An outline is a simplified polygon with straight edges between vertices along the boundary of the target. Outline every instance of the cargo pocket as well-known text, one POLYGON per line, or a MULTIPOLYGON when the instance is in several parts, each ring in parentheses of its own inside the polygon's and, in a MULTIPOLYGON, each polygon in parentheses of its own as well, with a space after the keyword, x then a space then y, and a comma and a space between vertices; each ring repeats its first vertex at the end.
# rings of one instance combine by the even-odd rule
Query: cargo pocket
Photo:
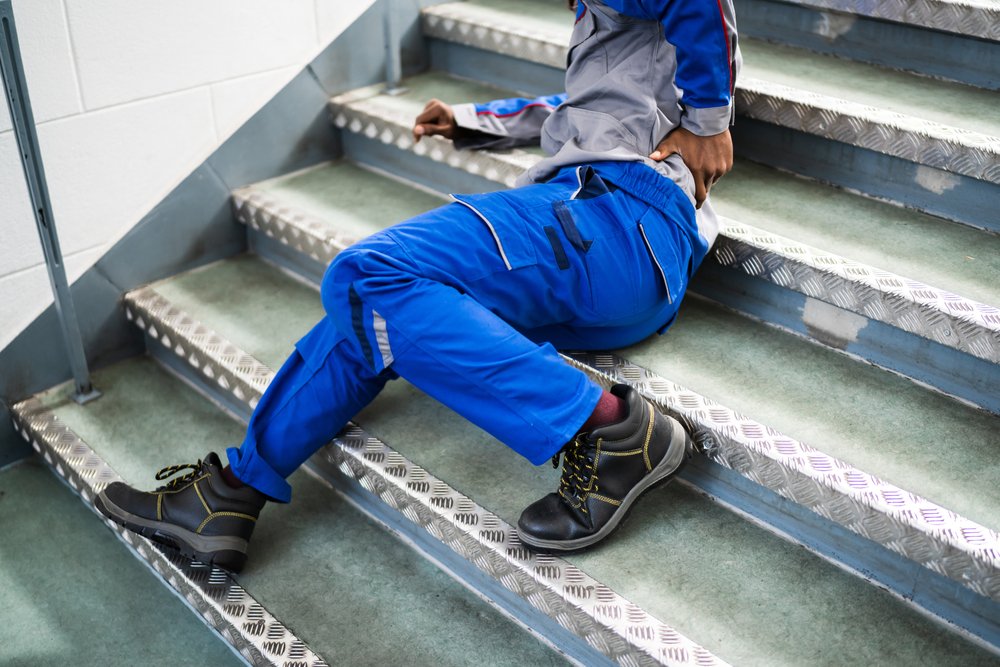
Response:
POLYGON ((688 279, 688 266, 690 262, 690 251, 685 241, 681 239, 679 229, 667 221, 658 210, 650 208, 638 222, 637 231, 647 251, 655 272, 667 294, 667 298, 670 304, 680 300, 686 288, 688 279))
POLYGON ((525 224, 519 213, 495 193, 486 193, 477 195, 455 194, 451 195, 455 202, 471 210, 481 221, 492 237, 500 259, 507 271, 536 264, 536 255, 526 230, 525 224))

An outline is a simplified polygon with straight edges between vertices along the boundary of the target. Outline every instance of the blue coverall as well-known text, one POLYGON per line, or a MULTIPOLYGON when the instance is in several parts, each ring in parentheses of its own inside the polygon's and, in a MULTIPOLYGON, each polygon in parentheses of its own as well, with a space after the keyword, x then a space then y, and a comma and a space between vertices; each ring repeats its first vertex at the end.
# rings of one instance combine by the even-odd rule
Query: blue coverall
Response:
MULTIPOLYGON (((537 465, 548 460, 570 441, 593 411, 603 390, 560 358, 557 349, 610 349, 629 345, 670 326, 690 278, 714 241, 693 205, 692 193, 673 167, 644 160, 661 136, 628 147, 633 157, 623 158, 617 144, 609 152, 582 135, 574 138, 571 154, 588 156, 585 164, 562 164, 555 156, 546 171, 535 169, 535 182, 509 191, 455 197, 456 201, 373 235, 337 255, 324 276, 321 293, 326 316, 300 341, 259 402, 241 446, 227 451, 235 475, 275 500, 287 502, 292 492, 285 478, 330 440, 393 379, 400 376, 499 439, 537 465)), ((669 39, 673 28, 662 10, 672 2, 588 1, 592 23, 575 31, 570 53, 584 59, 596 33, 662 24, 669 39)), ((730 103, 735 38, 720 40, 727 73, 705 83, 730 103)), ((649 63, 649 54, 639 54, 638 60, 604 61, 606 70, 622 63, 614 84, 620 90, 623 76, 642 77, 634 62, 649 63)), ((731 113, 726 109, 692 109, 693 126, 704 125, 731 113)), ((568 101, 550 111, 549 128, 583 85, 570 79, 572 61, 567 76, 568 101)), ((720 23, 721 2, 702 2, 706 19, 720 23)), ((653 106, 651 114, 669 132, 669 115, 653 106)), ((540 108, 529 100, 501 102, 502 107, 540 108)), ((680 101, 663 99, 663 91, 655 101, 665 107, 680 101)))

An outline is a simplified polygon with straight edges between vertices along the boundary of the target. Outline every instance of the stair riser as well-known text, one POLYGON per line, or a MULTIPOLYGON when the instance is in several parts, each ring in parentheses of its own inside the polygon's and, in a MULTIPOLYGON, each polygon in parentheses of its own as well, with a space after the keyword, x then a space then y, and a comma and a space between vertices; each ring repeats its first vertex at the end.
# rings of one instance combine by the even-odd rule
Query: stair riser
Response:
POLYGON ((891 202, 901 202, 907 207, 982 229, 1000 233, 1000 220, 996 215, 995 202, 1000 200, 1000 187, 995 184, 940 170, 882 153, 759 121, 744 118, 733 127, 734 144, 737 156, 891 202))
MULTIPOLYGON (((1000 186, 993 182, 999 178, 995 146, 983 152, 965 150, 959 136, 929 137, 851 116, 851 109, 821 110, 748 89, 737 92, 737 122, 733 129, 736 152, 753 160, 801 174, 973 226, 1000 231, 1000 225, 989 212, 989 202, 1000 196, 1000 186), (943 169, 959 169, 958 174, 943 169)), ((550 76, 533 75, 522 82, 516 74, 527 61, 504 54, 440 40, 431 40, 435 63, 457 75, 472 78, 535 95, 562 90, 563 71, 550 67, 550 76)))
MULTIPOLYGON (((972 36, 935 30, 912 24, 891 22, 854 14, 844 13, 767 0, 738 0, 735 4, 741 35, 795 46, 842 57, 953 80, 989 89, 1000 89, 1000 43, 972 36)), ((983 21, 982 25, 988 25, 987 19, 970 17, 967 22, 983 21)), ((898 7, 906 4, 900 2, 876 3, 898 7)))
POLYGON ((808 297, 801 293, 712 262, 705 262, 691 286, 691 291, 752 317, 779 326, 827 347, 837 349, 908 377, 999 415, 1000 399, 996 390, 1000 385, 1000 366, 903 330, 808 297))

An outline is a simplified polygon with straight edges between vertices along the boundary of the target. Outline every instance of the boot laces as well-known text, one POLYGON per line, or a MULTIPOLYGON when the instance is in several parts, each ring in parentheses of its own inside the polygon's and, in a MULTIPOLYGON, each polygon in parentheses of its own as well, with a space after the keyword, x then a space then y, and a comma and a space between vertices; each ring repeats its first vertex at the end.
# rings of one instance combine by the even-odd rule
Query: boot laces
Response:
POLYGON ((164 481, 170 477, 186 470, 191 470, 189 473, 171 480, 166 484, 156 489, 156 491, 173 490, 181 486, 194 480, 203 467, 203 463, 200 459, 196 464, 184 464, 167 466, 156 473, 155 478, 158 481, 164 481))
MULTIPOLYGON (((554 468, 558 468, 561 454, 563 467, 558 494, 571 507, 579 509, 584 513, 588 513, 587 508, 584 504, 589 494, 598 490, 596 460, 593 454, 583 440, 585 436, 581 434, 568 444, 553 457, 552 462, 554 468)), ((601 439, 598 439, 597 447, 600 447, 601 439)))

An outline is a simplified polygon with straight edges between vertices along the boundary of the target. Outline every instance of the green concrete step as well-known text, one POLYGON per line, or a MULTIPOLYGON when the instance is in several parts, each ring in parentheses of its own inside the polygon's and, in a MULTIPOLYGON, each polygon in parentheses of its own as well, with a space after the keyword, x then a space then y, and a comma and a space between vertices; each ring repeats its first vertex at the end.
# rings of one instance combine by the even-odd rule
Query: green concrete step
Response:
MULTIPOLYGON (((282 362, 295 339, 322 315, 315 290, 252 257, 245 257, 221 263, 165 281, 129 296, 130 315, 157 339, 169 336, 167 348, 176 350, 181 357, 195 359, 197 368, 210 367, 212 379, 226 377, 226 388, 242 382, 245 394, 262 392, 270 372, 282 362), (218 297, 231 291, 232 284, 242 284, 248 297, 237 303, 218 297), (254 358, 266 366, 246 373, 254 358)), ((867 471, 911 484, 910 492, 932 491, 951 508, 961 509, 987 525, 993 520, 988 509, 995 504, 996 479, 989 471, 997 421, 876 369, 868 367, 870 394, 861 397, 873 406, 887 402, 878 391, 896 393, 884 415, 875 408, 862 412, 860 425, 850 416, 842 423, 829 419, 817 431, 796 435, 824 435, 824 443, 843 436, 852 440, 838 445, 837 455, 864 459, 867 471), (951 430, 968 445, 956 457, 940 453, 933 438, 951 430), (931 455, 939 467, 934 475, 921 474, 910 462, 924 460, 931 455), (916 437, 897 437, 900 419, 909 424, 916 437)), ((465 481, 470 473, 481 476, 509 466, 537 484, 552 483, 548 476, 519 461, 503 447, 475 448, 477 455, 471 462, 449 453, 450 449, 401 437, 403 431, 382 431, 381 420, 405 413, 415 417, 423 410, 439 409, 421 399, 411 411, 408 401, 417 401, 408 390, 392 389, 373 406, 386 406, 374 422, 359 415, 359 425, 394 446, 409 460, 462 491, 508 522, 517 515, 502 502, 522 504, 542 491, 517 488, 503 499, 486 486, 465 481)), ((970 567, 948 573, 960 580, 967 574, 978 578, 979 595, 999 596, 996 553, 997 533, 898 489, 882 498, 885 516, 846 518, 844 527, 851 531, 889 525, 889 533, 874 529, 868 538, 889 540, 882 544, 891 549, 901 541, 926 551, 929 543, 946 538, 918 522, 906 523, 906 510, 894 516, 888 506, 902 498, 919 512, 928 510, 955 526, 955 521, 969 528, 971 542, 961 556, 943 541, 929 551, 970 567), (986 552, 974 555, 985 540, 986 552)), ((826 379, 840 381, 857 364, 790 336, 769 329, 741 341, 744 357, 735 368, 775 362, 797 383, 787 387, 737 389, 738 395, 789 396, 772 409, 794 426, 808 420, 808 410, 802 407, 803 378, 813 378, 811 400, 823 402, 826 379), (765 344, 770 339, 780 340, 779 357, 765 344)), ((843 509, 854 504, 849 486, 870 478, 864 471, 829 456, 830 452, 802 449, 789 437, 758 424, 718 416, 731 414, 721 405, 703 405, 707 418, 718 421, 717 439, 729 438, 734 429, 745 428, 748 454, 759 455, 764 443, 773 441, 776 452, 766 467, 744 466, 742 471, 758 484, 769 484, 781 470, 792 475, 805 459, 829 479, 819 494, 831 503, 824 515, 837 522, 843 509)), ((725 356, 710 348, 701 357, 693 350, 683 361, 733 390, 733 369, 719 369, 726 365, 725 356)), ((426 421, 436 428, 423 430, 441 441, 467 441, 469 428, 446 411, 426 421)), ((686 306, 683 317, 667 339, 685 337, 686 321, 698 322, 697 313, 719 310, 697 303, 686 306)), ((751 332, 759 325, 729 314, 719 325, 720 331, 751 332)), ((891 488, 876 478, 862 496, 891 488)), ((720 336, 698 327, 688 336, 703 339, 720 336)), ((638 604, 633 588, 614 589, 638 604)), ((681 404, 704 399, 690 392, 679 399, 681 404)), ((704 638, 694 634, 691 639, 707 644, 704 638)), ((674 616, 662 614, 673 625, 674 616)), ((655 617, 662 612, 648 608, 655 617)), ((406 427, 421 431, 415 423, 406 427)))
POLYGON ((235 665, 242 664, 225 643, 189 612, 185 604, 160 586, 157 577, 132 558, 90 512, 35 457, 0 470, 0 662, 6 665, 36 665, 65 664, 101 666, 202 664, 235 665))
MULTIPOLYGON (((745 63, 738 82, 737 111, 743 116, 915 162, 933 168, 1000 185, 1000 113, 993 102, 994 92, 823 55, 800 49, 740 38, 745 63)), ((553 3, 528 11, 523 0, 475 1, 437 5, 424 10, 424 31, 427 36, 550 66, 564 67, 554 49, 565 49, 572 27, 572 16, 553 3)))
MULTIPOLYGON (((255 532, 247 568, 232 582, 244 592, 215 594, 224 604, 218 613, 233 616, 246 612, 237 595, 250 595, 261 607, 237 624, 230 640, 239 645, 241 635, 248 635, 259 651, 248 658, 288 664, 333 664, 398 664, 400 660, 463 666, 489 655, 490 664, 567 664, 561 657, 378 526, 323 483, 300 471, 291 478, 295 502, 289 505, 268 505, 255 532)), ((105 393, 101 399, 81 407, 67 397, 71 388, 57 388, 38 397, 31 406, 14 408, 41 432, 34 434, 60 471, 78 481, 98 464, 141 488, 157 486, 152 474, 165 465, 195 461, 211 450, 219 451, 241 441, 244 427, 149 358, 135 358, 95 373, 94 380, 105 393), (46 438, 41 422, 55 416, 63 430, 46 438), (61 458, 58 453, 72 436, 82 441, 71 445, 72 454, 61 458), (81 462, 79 452, 88 445, 94 449, 88 464, 81 462)), ((191 655, 190 663, 207 664, 213 660, 196 636, 179 648, 191 655)), ((160 593, 154 582, 134 582, 135 589, 144 591, 152 608, 160 593)), ((226 579, 223 572, 201 568, 201 579, 226 579)), ((67 546, 67 553, 79 558, 76 546, 67 546)), ((149 615, 165 621, 155 609, 149 615)))
MULTIPOLYGON (((713 281, 694 284, 713 298, 884 366, 1000 414, 1000 317, 996 257, 1000 256, 1000 237, 753 165, 742 161, 719 187, 718 208, 726 216, 711 259, 725 269, 723 277, 703 271, 713 281)), ((435 137, 413 144, 409 128, 426 100, 436 96, 448 102, 481 101, 512 93, 434 72, 407 79, 407 94, 386 96, 378 85, 335 97, 331 104, 335 123, 351 136, 375 138, 352 149, 351 155, 439 188, 469 186, 478 189, 511 185, 522 171, 540 158, 526 151, 456 151, 448 141, 435 137), (453 177, 455 173, 479 179, 475 184, 453 177)))

